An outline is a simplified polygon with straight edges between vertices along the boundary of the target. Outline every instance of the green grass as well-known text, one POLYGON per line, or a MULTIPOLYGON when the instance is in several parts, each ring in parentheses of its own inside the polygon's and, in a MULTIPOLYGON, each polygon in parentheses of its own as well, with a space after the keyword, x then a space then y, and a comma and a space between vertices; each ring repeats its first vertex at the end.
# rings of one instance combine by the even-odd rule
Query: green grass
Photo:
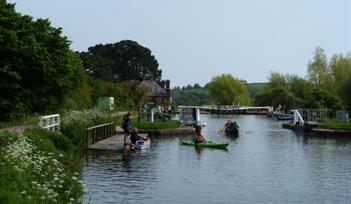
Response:
MULTIPOLYGON (((179 121, 171 120, 161 121, 163 120, 154 120, 154 122, 148 121, 145 119, 141 119, 139 126, 138 123, 137 114, 135 113, 133 113, 131 118, 132 126, 140 129, 167 129, 178 128, 180 125, 179 121)), ((122 121, 123 116, 121 115, 114 117, 114 121, 117 126, 120 126, 122 121)))
POLYGON ((140 124, 138 125, 136 120, 134 123, 135 125, 136 123, 136 127, 140 129, 169 129, 178 128, 180 124, 179 121, 173 121, 175 120, 167 121, 161 121, 157 120, 153 122, 144 120, 141 120, 140 124))
POLYGON ((14 121, 5 122, 1 121, 0 124, 0 129, 8 128, 22 125, 37 125, 39 121, 38 117, 34 117, 33 115, 33 117, 18 119, 14 121))
POLYGON ((324 120, 322 121, 321 122, 320 127, 323 128, 329 129, 346 130, 351 130, 351 121, 345 122, 343 122, 335 120, 324 120))

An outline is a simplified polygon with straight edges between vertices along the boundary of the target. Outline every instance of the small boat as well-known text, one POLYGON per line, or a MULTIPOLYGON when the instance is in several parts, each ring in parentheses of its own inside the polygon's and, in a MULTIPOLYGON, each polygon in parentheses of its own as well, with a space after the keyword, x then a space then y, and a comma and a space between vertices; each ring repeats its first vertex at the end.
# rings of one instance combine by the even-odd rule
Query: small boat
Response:
POLYGON ((279 115, 278 117, 277 115, 277 120, 294 120, 294 116, 292 115, 279 115))
POLYGON ((137 140, 135 144, 133 146, 132 144, 132 149, 144 149, 150 146, 150 139, 145 139, 143 140, 137 140))
POLYGON ((239 136, 239 131, 240 127, 239 126, 236 122, 228 121, 225 125, 225 129, 224 131, 226 136, 230 136, 235 137, 239 136))
POLYGON ((212 142, 208 141, 200 143, 195 143, 192 141, 186 140, 182 140, 182 145, 195 146, 195 147, 208 148, 215 148, 224 149, 230 144, 228 143, 222 143, 212 142))
POLYGON ((231 136, 235 137, 239 136, 239 127, 234 127, 234 126, 230 128, 226 128, 224 132, 225 132, 226 136, 231 136))

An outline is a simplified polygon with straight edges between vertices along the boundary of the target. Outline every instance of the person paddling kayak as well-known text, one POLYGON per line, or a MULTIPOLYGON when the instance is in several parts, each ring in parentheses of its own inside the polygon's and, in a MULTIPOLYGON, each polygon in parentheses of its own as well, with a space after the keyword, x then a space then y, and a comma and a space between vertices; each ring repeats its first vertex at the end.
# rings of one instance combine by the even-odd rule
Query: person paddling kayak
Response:
POLYGON ((201 134, 201 126, 199 125, 195 125, 195 130, 196 134, 194 139, 194 143, 197 143, 195 144, 199 143, 206 142, 206 140, 201 134))

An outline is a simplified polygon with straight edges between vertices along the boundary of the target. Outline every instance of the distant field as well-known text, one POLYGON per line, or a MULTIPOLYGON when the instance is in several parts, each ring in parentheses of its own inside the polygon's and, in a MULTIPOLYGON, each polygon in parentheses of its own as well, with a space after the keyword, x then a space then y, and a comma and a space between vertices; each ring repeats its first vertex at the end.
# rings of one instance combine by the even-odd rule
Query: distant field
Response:
MULTIPOLYGON (((196 105, 211 104, 212 102, 212 97, 211 97, 207 88, 191 88, 193 89, 177 90, 172 90, 171 94, 173 99, 177 104, 182 105, 196 105)), ((257 94, 264 88, 267 83, 249 83, 247 84, 249 96, 251 97, 252 101, 254 101, 257 94)))

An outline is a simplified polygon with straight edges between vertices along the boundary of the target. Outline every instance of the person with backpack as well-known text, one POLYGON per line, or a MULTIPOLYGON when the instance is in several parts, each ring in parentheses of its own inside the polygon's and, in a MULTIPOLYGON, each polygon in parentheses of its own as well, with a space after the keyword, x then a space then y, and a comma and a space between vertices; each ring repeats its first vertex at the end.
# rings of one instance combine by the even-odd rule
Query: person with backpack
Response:
POLYGON ((125 114, 122 120, 121 128, 124 130, 124 146, 128 145, 127 141, 127 137, 129 136, 132 126, 130 116, 131 116, 131 112, 127 112, 129 113, 125 114))

